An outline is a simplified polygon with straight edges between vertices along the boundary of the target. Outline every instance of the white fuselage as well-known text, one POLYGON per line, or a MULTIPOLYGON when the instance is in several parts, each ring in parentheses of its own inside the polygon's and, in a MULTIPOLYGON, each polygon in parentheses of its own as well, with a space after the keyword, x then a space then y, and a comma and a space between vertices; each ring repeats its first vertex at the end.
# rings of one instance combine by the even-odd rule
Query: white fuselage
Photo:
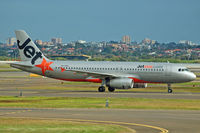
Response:
MULTIPOLYGON (((191 72, 187 71, 187 69, 186 68, 176 64, 170 63, 163 63, 141 62, 120 62, 98 61, 52 61, 51 67, 54 71, 45 71, 45 76, 58 79, 72 81, 82 81, 101 82, 101 77, 97 78, 88 74, 86 74, 88 72, 94 73, 111 74, 121 77, 128 77, 133 79, 135 83, 178 83, 191 81, 195 79, 196 75, 191 72), (82 72, 86 72, 86 73, 79 73, 79 71, 82 72)), ((28 68, 30 69, 24 68, 17 68, 34 73, 42 75, 42 73, 41 68, 36 67, 28 68)))

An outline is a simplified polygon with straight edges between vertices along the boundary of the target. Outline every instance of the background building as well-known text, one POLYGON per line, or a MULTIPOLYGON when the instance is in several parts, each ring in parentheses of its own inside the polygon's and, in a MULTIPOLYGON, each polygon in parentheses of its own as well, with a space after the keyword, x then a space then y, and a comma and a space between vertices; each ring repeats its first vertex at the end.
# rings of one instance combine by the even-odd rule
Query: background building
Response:
POLYGON ((43 44, 42 40, 35 40, 35 43, 41 45, 43 44))
POLYGON ((53 44, 62 44, 62 38, 52 38, 51 41, 53 44))
POLYGON ((147 38, 146 37, 143 41, 142 39, 142 43, 146 44, 150 44, 151 43, 151 39, 147 38))
POLYGON ((185 40, 180 40, 179 43, 182 44, 195 45, 197 45, 191 41, 185 40))
POLYGON ((126 35, 122 37, 122 43, 129 44, 131 43, 131 39, 130 36, 126 35))
POLYGON ((16 38, 15 37, 12 37, 8 38, 7 42, 7 46, 12 46, 17 43, 16 38))

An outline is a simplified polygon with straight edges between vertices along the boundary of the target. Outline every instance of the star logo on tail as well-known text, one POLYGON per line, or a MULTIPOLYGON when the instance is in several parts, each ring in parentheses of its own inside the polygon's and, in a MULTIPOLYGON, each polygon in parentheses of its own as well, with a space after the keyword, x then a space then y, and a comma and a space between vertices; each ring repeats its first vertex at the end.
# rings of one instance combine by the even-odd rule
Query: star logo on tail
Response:
POLYGON ((46 70, 53 71, 55 71, 49 66, 54 62, 47 62, 45 58, 43 58, 43 60, 41 64, 35 65, 37 67, 41 68, 43 76, 44 75, 45 77, 45 72, 46 70))

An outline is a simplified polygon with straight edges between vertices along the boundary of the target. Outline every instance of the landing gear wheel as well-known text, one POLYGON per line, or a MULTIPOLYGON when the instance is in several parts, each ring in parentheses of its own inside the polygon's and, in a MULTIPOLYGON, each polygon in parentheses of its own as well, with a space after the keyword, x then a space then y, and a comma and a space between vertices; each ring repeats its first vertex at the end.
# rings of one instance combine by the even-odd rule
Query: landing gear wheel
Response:
POLYGON ((98 89, 99 92, 105 92, 105 87, 104 86, 100 86, 98 89))
POLYGON ((172 89, 168 89, 168 93, 172 93, 174 91, 172 89))
POLYGON ((173 92, 171 88, 171 84, 168 84, 168 93, 172 93, 173 92))
POLYGON ((110 92, 114 92, 115 90, 116 89, 112 87, 108 87, 108 91, 110 92))

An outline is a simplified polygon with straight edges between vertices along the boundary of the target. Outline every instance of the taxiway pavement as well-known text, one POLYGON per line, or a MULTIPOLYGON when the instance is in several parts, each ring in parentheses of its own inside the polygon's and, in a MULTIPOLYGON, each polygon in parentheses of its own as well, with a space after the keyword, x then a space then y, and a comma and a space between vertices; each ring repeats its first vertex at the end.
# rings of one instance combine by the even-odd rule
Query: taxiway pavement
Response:
POLYGON ((24 108, 0 108, 0 117, 16 117, 20 118, 41 119, 51 119, 71 121, 89 122, 96 123, 102 123, 115 124, 119 125, 126 126, 133 129, 138 133, 157 133, 161 132, 164 133, 168 132, 173 133, 199 133, 200 129, 199 122, 200 124, 200 111, 192 111, 170 110, 145 110, 123 109, 40 109, 28 108, 30 109, 24 108))

